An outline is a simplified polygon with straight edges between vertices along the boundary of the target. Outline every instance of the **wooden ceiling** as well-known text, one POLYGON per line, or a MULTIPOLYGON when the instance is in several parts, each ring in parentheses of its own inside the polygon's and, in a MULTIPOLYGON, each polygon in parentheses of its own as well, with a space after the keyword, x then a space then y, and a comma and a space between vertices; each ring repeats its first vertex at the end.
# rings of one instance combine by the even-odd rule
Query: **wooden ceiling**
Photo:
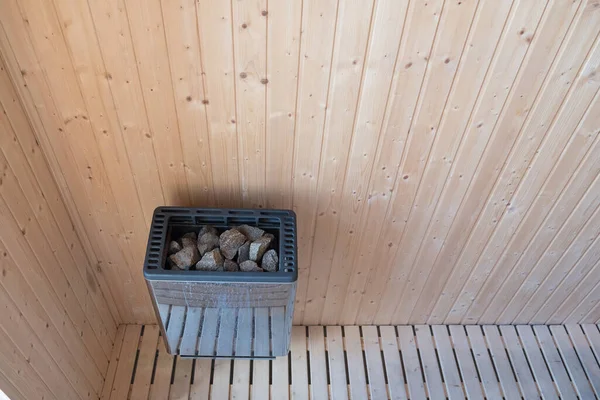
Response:
POLYGON ((152 322, 154 317, 141 270, 152 211, 158 205, 291 208, 298 214, 300 266, 295 322, 309 324, 552 322, 575 321, 595 322, 600 316, 600 224, 599 63, 600 3, 596 0, 423 0, 277 0, 172 0, 39 1, 5 0, 0 7, 0 50, 91 265, 108 284, 102 288, 124 322, 152 322))

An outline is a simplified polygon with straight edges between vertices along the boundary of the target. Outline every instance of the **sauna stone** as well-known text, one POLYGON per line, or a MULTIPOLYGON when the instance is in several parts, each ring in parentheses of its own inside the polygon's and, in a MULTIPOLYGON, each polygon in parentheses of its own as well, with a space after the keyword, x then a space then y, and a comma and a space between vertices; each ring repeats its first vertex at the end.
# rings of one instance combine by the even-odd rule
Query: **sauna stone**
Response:
POLYGON ((170 262, 171 260, 172 265, 179 269, 183 270, 187 270, 193 265, 197 263, 200 259, 200 255, 195 245, 185 247, 181 250, 174 254, 169 257, 170 262))
POLYGON ((237 262, 240 263, 249 260, 250 242, 245 242, 238 250, 238 255, 237 262))
POLYGON ((248 225, 242 225, 236 228, 239 232, 240 232, 245 235, 250 242, 256 241, 257 240, 265 234, 265 231, 257 227, 253 227, 248 225))
POLYGON ((249 260, 242 262, 239 266, 241 271, 248 272, 263 272, 263 268, 258 267, 257 263, 251 260, 249 260))
POLYGON ((224 271, 233 272, 239 271, 239 267, 237 263, 236 262, 231 260, 225 259, 223 266, 224 266, 224 271))
POLYGON ((196 270, 210 271, 214 271, 223 270, 224 260, 222 255, 219 249, 214 249, 206 253, 202 258, 196 265, 196 270))
POLYGON ((235 229, 231 229, 222 233, 220 237, 219 243, 220 249, 224 257, 231 260, 235 257, 237 253, 239 248, 246 242, 246 237, 242 233, 235 229))
POLYGON ((254 261, 256 262, 260 260, 273 241, 273 236, 265 235, 250 244, 250 249, 249 254, 250 260, 254 261))
POLYGON ((275 272, 277 271, 277 267, 279 262, 277 252, 273 249, 272 249, 265 252, 262 258, 261 266, 265 271, 270 272, 275 272))
POLYGON ((208 231, 198 237, 198 242, 197 247, 200 254, 202 256, 207 252, 212 250, 216 248, 219 244, 219 236, 215 233, 211 231, 208 231))

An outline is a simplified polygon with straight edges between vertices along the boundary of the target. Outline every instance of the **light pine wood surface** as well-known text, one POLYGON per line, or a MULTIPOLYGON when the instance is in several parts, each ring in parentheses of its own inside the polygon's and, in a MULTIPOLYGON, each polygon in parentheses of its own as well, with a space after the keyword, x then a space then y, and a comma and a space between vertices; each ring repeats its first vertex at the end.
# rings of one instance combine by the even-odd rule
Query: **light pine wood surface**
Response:
POLYGON ((290 354, 271 360, 192 359, 166 356, 156 325, 122 325, 119 329, 102 399, 147 398, 177 399, 198 398, 227 399, 293 400, 324 399, 340 400, 387 399, 484 399, 484 393, 487 399, 556 399, 595 398, 597 386, 599 364, 594 355, 597 349, 598 325, 589 324, 560 326, 531 325, 507 326, 490 325, 465 327, 460 325, 404 326, 294 326, 290 354), (161 397, 153 397, 153 393, 160 393, 161 397), (563 358, 554 359, 560 353, 563 358))
POLYGON ((598 0, 277 0, 174 0, 43 1, 5 0, 0 7, 0 57, 2 61, 2 165, 10 165, 2 184, 2 213, 19 229, 28 224, 26 241, 48 244, 37 248, 35 258, 62 274, 51 274, 53 294, 41 303, 64 307, 74 328, 84 332, 85 346, 76 351, 91 351, 97 368, 104 369, 117 323, 155 323, 141 269, 152 211, 158 205, 290 208, 298 214, 299 279, 294 324, 349 324, 596 323, 600 318, 600 134, 600 8, 598 0), (16 133, 23 150, 20 160, 13 156, 11 136, 16 133))

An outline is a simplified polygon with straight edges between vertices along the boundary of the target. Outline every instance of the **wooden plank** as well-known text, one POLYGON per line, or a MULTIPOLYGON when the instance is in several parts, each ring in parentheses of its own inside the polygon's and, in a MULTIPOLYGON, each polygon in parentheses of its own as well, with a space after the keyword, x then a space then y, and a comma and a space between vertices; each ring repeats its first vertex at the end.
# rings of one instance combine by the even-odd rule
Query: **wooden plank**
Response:
POLYGON ((234 65, 234 54, 232 50, 233 36, 233 27, 231 2, 220 2, 216 4, 209 0, 202 0, 196 3, 196 17, 198 21, 197 26, 200 44, 200 52, 204 75, 205 99, 209 102, 206 106, 210 146, 211 164, 220 166, 212 169, 215 202, 220 207, 232 207, 241 205, 241 197, 238 158, 238 149, 236 127, 236 108, 235 93, 236 77, 234 65))
MULTIPOLYGON (((406 19, 406 11, 409 2, 389 0, 373 2, 373 7, 367 49, 365 53, 360 90, 355 108, 351 142, 348 151, 348 159, 343 176, 343 189, 337 207, 334 201, 339 200, 333 197, 332 206, 341 209, 332 264, 335 268, 329 279, 328 290, 338 305, 328 312, 333 315, 341 313, 341 318, 346 321, 354 321, 366 277, 377 264, 354 263, 361 234, 358 228, 364 226, 366 215, 363 211, 367 202, 362 201, 368 197, 369 186, 361 183, 369 181, 374 165, 387 109, 392 79, 406 19), (364 273, 356 274, 356 269, 361 269, 364 273)), ((325 308, 329 307, 334 302, 326 301, 325 308)), ((364 10, 365 18, 370 10, 364 10)), ((342 147, 336 151, 343 151, 342 147)))
POLYGON ((159 336, 159 330, 157 325, 145 325, 142 337, 136 364, 134 381, 131 390, 130 399, 146 399, 148 398, 156 354, 159 336))
POLYGON ((298 219, 306 222, 298 225, 298 254, 299 270, 296 310, 295 308, 294 324, 306 323, 303 318, 310 270, 314 235, 316 210, 318 198, 318 180, 320 169, 322 141, 330 76, 332 55, 337 14, 337 3, 314 0, 302 1, 301 43, 296 106, 296 122, 294 142, 294 172, 293 205, 298 219))
MULTIPOLYGON (((600 50, 589 53, 597 34, 596 30, 590 29, 589 24, 596 25, 600 22, 600 17, 583 5, 572 20, 568 17, 552 29, 557 34, 566 36, 564 43, 557 44, 552 54, 557 54, 535 101, 531 103, 531 109, 521 126, 517 128, 520 132, 504 163, 480 217, 480 221, 497 220, 497 224, 482 223, 485 227, 476 227, 472 237, 476 242, 485 243, 485 247, 473 248, 470 244, 463 252, 463 262, 475 262, 477 266, 464 290, 465 293, 477 293, 465 317, 465 322, 479 321, 493 297, 538 228, 543 222, 554 202, 562 195, 564 186, 578 166, 585 153, 582 149, 591 144, 590 140, 574 141, 570 139, 596 92, 596 88, 584 88, 579 82, 577 71, 590 60, 595 66, 600 58, 600 50), (510 199, 511 208, 498 204, 504 199, 510 199), (532 160, 529 169, 523 159, 532 160), (485 261, 476 263, 477 258, 485 261)), ((500 122, 512 124, 518 121, 510 117, 500 122)), ((480 321, 484 323, 494 322, 495 318, 491 317, 480 321)), ((521 98, 515 98, 511 106, 522 102, 521 98)), ((537 49, 535 40, 532 45, 537 49)))
MULTIPOLYGON (((302 16, 302 2, 294 0, 286 0, 268 3, 267 34, 267 63, 266 70, 268 82, 266 90, 266 172, 270 190, 266 191, 267 208, 292 209, 293 196, 294 142, 295 138, 296 112, 300 43, 302 16)), ((304 31, 305 36, 309 33, 304 31)))
POLYGON ((254 309, 254 324, 253 328, 254 332, 254 357, 268 357, 271 355, 270 350, 270 339, 269 308, 260 307, 254 309))
POLYGON ((583 324, 581 326, 585 334, 587 339, 589 342, 593 352, 597 359, 600 357, 600 332, 597 326, 593 324, 583 324))
POLYGON ((266 166, 265 162, 266 152, 265 136, 266 128, 265 116, 266 86, 268 82, 266 71, 267 53, 267 0, 258 0, 251 2, 232 2, 232 22, 235 80, 236 89, 235 93, 237 122, 238 145, 242 199, 242 203, 245 207, 262 208, 266 206, 266 166))
POLYGON ((468 325, 470 326, 466 326, 466 330, 477 368, 486 397, 491 398, 501 398, 502 396, 499 385, 491 360, 485 340, 482 334, 481 327, 468 325))
POLYGON ((461 374, 466 394, 468 399, 483 399, 482 387, 479 378, 479 374, 474 362, 474 356, 471 351, 471 347, 468 339, 466 335, 464 326, 452 325, 449 328, 458 364, 461 374))
POLYGON ((252 325, 253 317, 252 309, 243 308, 238 310, 238 314, 236 334, 236 339, 235 356, 250 356, 252 349, 253 327, 252 325))
POLYGON ((402 359, 408 387, 409 398, 426 398, 421 365, 415 344, 415 339, 412 326, 398 326, 398 333, 400 348, 402 355, 402 359))
POLYGON ((241 359, 235 361, 233 367, 233 383, 231 387, 231 397, 237 399, 249 399, 250 393, 250 361, 248 360, 241 359))
POLYGON ((144 104, 154 145, 161 151, 155 151, 160 181, 163 186, 163 193, 167 204, 188 204, 190 200, 182 151, 182 144, 171 79, 167 72, 170 68, 168 52, 164 28, 164 23, 160 1, 156 0, 149 2, 130 0, 124 4, 132 40, 144 104))
MULTIPOLYGON (((391 206, 398 177, 402 177, 398 168, 403 156, 412 121, 412 117, 419 100, 419 94, 425 77, 432 45, 440 19, 439 16, 442 11, 443 2, 437 0, 425 2, 409 2, 405 17, 404 30, 398 53, 389 95, 387 109, 382 127, 381 143, 378 147, 374 166, 370 177, 366 215, 366 222, 359 247, 361 250, 355 263, 359 265, 375 265, 380 266, 368 277, 358 315, 362 318, 356 322, 373 323, 380 303, 375 300, 382 297, 388 278, 392 271, 393 265, 387 261, 395 254, 404 225, 403 220, 393 218, 391 206)), ((390 321, 380 321, 386 324, 390 321)))
POLYGON ((365 355, 369 392, 371 399, 387 399, 388 397, 383 366, 382 352, 379 337, 378 328, 375 326, 365 326, 361 328, 362 330, 363 342, 365 355))
MULTIPOLYGON (((89 325, 107 357, 112 349, 112 336, 116 333, 114 323, 108 312, 105 300, 95 298, 100 292, 90 288, 90 279, 95 286, 95 279, 91 276, 82 278, 82 267, 89 265, 87 260, 77 260, 85 263, 78 266, 57 228, 57 222, 49 213, 44 193, 37 189, 36 178, 29 169, 26 158, 20 145, 13 139, 18 136, 10 125, 8 118, 3 118, 0 122, 0 167, 4 171, 3 184, 0 191, 18 223, 23 227, 25 220, 28 226, 25 235, 37 257, 45 260, 44 267, 50 284, 59 291, 65 290, 65 286, 72 291, 67 301, 75 299, 80 303, 83 313, 88 316, 89 325)), ((0 111, 6 113, 4 107, 0 105, 0 111)))
POLYGON ((174 101, 178 125, 186 176, 192 204, 202 204, 208 206, 214 204, 214 190, 212 178, 212 163, 205 160, 210 160, 210 145, 206 109, 207 107, 203 80, 198 78, 203 76, 196 13, 196 2, 192 0, 180 0, 175 2, 160 0, 164 27, 164 31, 169 59, 169 68, 174 95, 174 101))
POLYGON ((287 355, 288 343, 288 338, 285 327, 286 326, 285 315, 285 307, 270 307, 271 319, 272 340, 271 338, 272 354, 275 356, 282 356, 287 355))
POLYGON ((69 378, 75 382, 80 381, 80 385, 75 385, 79 392, 86 393, 99 393, 102 387, 96 388, 92 380, 88 379, 86 364, 92 371, 96 368, 85 356, 83 361, 79 359, 77 351, 67 343, 67 336, 76 341, 77 336, 76 332, 69 333, 66 314, 57 314, 60 309, 51 307, 47 304, 43 305, 36 297, 36 293, 44 289, 33 290, 21 274, 20 269, 10 255, 4 243, 0 240, 0 265, 3 272, 1 281, 3 288, 0 294, 8 293, 8 298, 3 295, 3 303, 10 304, 10 301, 14 302, 20 316, 26 320, 34 331, 44 333, 45 340, 42 341, 54 359, 69 378))
POLYGON ((327 370, 325 356, 325 346, 324 327, 318 326, 310 326, 308 329, 308 346, 310 370, 310 398, 313 400, 328 399, 328 393, 327 370))
POLYGON ((562 358, 564 364, 568 371, 574 386, 580 398, 590 398, 594 397, 593 391, 587 378, 570 339, 564 327, 554 325, 549 327, 550 331, 562 358))
MULTIPOLYGON (((4 259, 13 261, 7 261, 8 265, 14 267, 13 271, 19 270, 19 274, 11 274, 11 279, 16 280, 21 285, 13 287, 6 285, 5 289, 13 299, 19 299, 16 303, 20 305, 37 298, 44 310, 44 314, 51 320, 70 350, 75 355, 75 359, 85 374, 92 386, 92 390, 97 393, 101 391, 103 380, 98 364, 102 365, 105 359, 103 352, 96 339, 91 337, 89 341, 81 339, 83 331, 87 335, 93 335, 88 324, 82 325, 85 317, 82 310, 68 307, 78 314, 76 324, 65 310, 63 301, 70 298, 68 291, 56 293, 47 279, 47 275, 43 271, 41 262, 34 254, 21 229, 17 224, 10 212, 2 196, 0 196, 0 222, 4 229, 0 231, 0 246, 4 259), (94 340, 96 344, 92 347, 94 340)), ((106 359, 106 369, 108 366, 108 359, 106 359)))
MULTIPOLYGON (((550 285, 556 286, 557 282, 553 278, 554 270, 562 256, 567 254, 572 258, 579 252, 577 244, 580 240, 581 234, 587 226, 594 225, 599 218, 600 211, 599 207, 594 207, 595 197, 592 193, 596 192, 600 186, 597 179, 587 190, 587 192, 579 202, 556 234, 552 234, 551 242, 545 248, 541 246, 544 252, 536 261, 525 281, 518 287, 510 277, 503 285, 508 286, 513 285, 516 292, 508 302, 500 317, 500 322, 516 322, 529 321, 536 312, 541 300, 537 300, 538 307, 533 300, 537 288, 546 287, 550 285), (549 278, 548 283, 545 278, 549 278)), ((528 251, 524 255, 515 268, 515 271, 519 271, 518 267, 524 259, 532 265, 534 256, 530 256, 528 251)), ((535 251, 539 251, 535 243, 532 247, 535 251)))
POLYGON ((600 397, 600 368, 596 359, 591 349, 591 347, 583 332, 581 326, 569 324, 565 326, 574 348, 585 371, 596 397, 600 397))
POLYGON ((329 376, 331 395, 332 400, 348 400, 348 384, 346 372, 344 353, 344 346, 341 327, 337 326, 326 326, 327 338, 327 349, 329 372, 329 376))
POLYGON ((397 339, 395 328, 391 326, 380 326, 381 340, 381 345, 387 378, 389 394, 392 400, 403 400, 407 399, 407 395, 405 385, 405 379, 400 357, 400 351, 398 345, 398 337, 397 339))
POLYGON ((198 342, 198 354, 204 356, 211 356, 215 354, 219 314, 219 309, 213 308, 206 308, 204 311, 204 316, 202 321, 200 338, 198 342))
POLYGON ((308 376, 307 365, 306 327, 296 326, 292 327, 291 350, 290 356, 291 358, 292 377, 291 392, 291 400, 309 400, 309 394, 308 376))
POLYGON ((232 360, 222 359, 214 359, 213 383, 211 389, 211 398, 218 399, 228 399, 230 394, 230 373, 232 364, 232 360))
MULTIPOLYGON (((431 178, 424 175, 429 160, 447 170, 451 167, 442 158, 453 157, 447 153, 437 154, 431 150, 433 146, 443 149, 445 145, 437 131, 453 85, 457 78, 456 74, 465 48, 471 48, 465 45, 470 30, 477 31, 476 27, 472 27, 474 14, 479 3, 450 2, 444 4, 440 16, 435 38, 428 54, 429 59, 417 106, 411 120, 410 130, 405 151, 398 173, 403 179, 397 179, 397 187, 393 194, 392 207, 395 213, 395 217, 405 221, 401 241, 396 249, 396 254, 403 254, 403 262, 399 268, 394 268, 391 278, 399 286, 396 290, 392 289, 395 285, 389 285, 384 292, 384 299, 377 313, 378 321, 392 320, 401 316, 408 319, 417 296, 406 297, 414 291, 404 289, 406 284, 416 282, 418 275, 414 270, 421 271, 422 277, 427 274, 422 265, 412 267, 419 248, 418 242, 426 229, 427 223, 415 226, 415 222, 419 222, 421 208, 425 216, 429 216, 434 202, 429 199, 425 187, 434 188, 436 184, 430 182, 431 178), (417 134, 417 132, 427 132, 430 134, 417 134)), ((439 179, 443 172, 431 171, 433 179, 439 179)), ((497 11, 501 15, 505 11, 501 8, 497 11)), ((442 136, 448 139, 453 137, 449 134, 442 136)), ((451 128, 448 133, 455 131, 451 128)), ((396 257, 392 257, 388 263, 396 257)))
POLYGON ((190 398, 194 399, 198 398, 199 399, 209 398, 210 388, 210 381, 212 366, 213 361, 209 359, 194 359, 194 369, 193 382, 190 388, 190 398))
POLYGON ((364 19, 372 16, 374 2, 370 0, 359 0, 351 2, 338 2, 330 80, 326 103, 327 112, 325 116, 317 190, 321 192, 327 192, 327 196, 318 196, 312 254, 310 261, 311 270, 304 320, 305 324, 326 324, 334 320, 338 307, 342 307, 345 288, 336 288, 333 281, 343 276, 331 273, 331 271, 342 266, 333 262, 336 234, 340 220, 347 162, 350 156, 350 148, 353 132, 357 102, 361 92, 365 58, 371 24, 361 23, 364 19), (324 300, 329 296, 329 301, 324 300))
POLYGON ((289 360, 287 355, 285 356, 276 357, 272 362, 272 373, 271 394, 271 398, 274 399, 288 400, 290 387, 289 383, 289 360))
POLYGON ((193 360, 186 358, 177 358, 175 371, 172 385, 169 394, 169 399, 171 400, 188 399, 190 395, 192 368, 193 360))
POLYGON ((438 398, 445 397, 444 385, 443 385, 440 371, 431 335, 430 326, 419 325, 415 327, 417 345, 423 367, 423 371, 428 391, 428 395, 432 398, 438 398))
POLYGON ((11 389, 16 389, 21 393, 23 399, 36 398, 43 399, 47 397, 53 399, 57 399, 52 394, 47 386, 28 363, 26 358, 22 356, 19 352, 14 350, 14 344, 3 331, 0 331, 0 353, 3 365, 2 372, 2 377, 10 382, 7 386, 11 389))
POLYGON ((170 354, 177 354, 179 349, 179 344, 182 336, 186 314, 186 306, 172 306, 171 309, 169 319, 168 326, 166 330, 167 336, 167 344, 170 354))
POLYGON ((234 347, 234 337, 236 326, 236 321, 237 317, 236 312, 238 310, 231 308, 222 308, 220 311, 220 316, 219 331, 217 339, 217 343, 216 356, 232 356, 234 347))
POLYGON ((516 328, 524 348, 525 352, 542 397, 542 398, 547 399, 558 398, 558 394, 554 382, 553 382, 540 349, 539 345, 530 325, 520 325, 516 328))
POLYGON ((186 313, 186 318, 180 345, 179 355, 196 355, 197 344, 200 327, 200 323, 202 315, 202 308, 188 307, 186 313))
MULTIPOLYGON (((9 298, 4 289, 0 286, 0 302, 2 306, 2 317, 0 321, 0 332, 2 336, 11 346, 15 355, 27 361, 27 362, 48 388, 50 393, 57 397, 62 397, 72 399, 80 399, 83 392, 86 396, 91 391, 83 385, 78 385, 76 379, 72 384, 68 379, 66 374, 61 370, 59 360, 55 360, 44 346, 45 341, 41 341, 14 302, 9 298)), ((0 269, 6 271, 4 261, 0 258, 0 269)))
POLYGON ((253 381, 251 391, 251 399, 269 399, 270 395, 270 365, 271 361, 267 360, 253 360, 253 381))
POLYGON ((483 329, 486 341, 490 351, 492 360, 505 398, 518 398, 522 396, 517 385, 512 367, 505 346, 509 346, 505 343, 504 343, 496 326, 486 325, 483 329))
POLYGON ((523 348, 518 337, 514 326, 502 325, 500 329, 509 356, 520 388, 524 398, 539 398, 540 394, 533 378, 531 371, 524 353, 523 348))
POLYGON ((346 326, 344 329, 344 346, 346 354, 348 371, 350 397, 352 400, 357 399, 363 399, 368 397, 364 365, 363 348, 359 327, 355 326, 346 326))
POLYGON ((119 357, 119 362, 117 367, 116 376, 112 387, 110 399, 122 399, 128 397, 133 369, 136 358, 142 325, 127 325, 121 350, 119 357))
POLYGON ((174 359, 175 358, 166 351, 164 340, 159 340, 158 351, 158 357, 156 362, 156 366, 154 374, 154 379, 150 389, 150 394, 149 399, 154 400, 163 400, 168 398, 169 396, 174 359))
POLYGON ((457 399, 464 399, 465 397, 459 372, 454 353, 447 326, 435 325, 431 327, 433 334, 438 355, 447 395, 450 400, 457 399))
MULTIPOLYGON (((473 117, 473 121, 480 121, 471 125, 464 150, 458 153, 457 160, 469 155, 455 167, 454 179, 447 184, 449 198, 440 203, 441 232, 436 248, 440 249, 436 256, 435 267, 445 272, 436 277, 436 297, 443 292, 444 296, 437 299, 428 323, 456 323, 445 318, 453 308, 455 301, 474 266, 458 262, 463 247, 471 236, 471 231, 484 204, 480 196, 496 182, 488 177, 493 176, 497 163, 505 156, 497 151, 500 147, 509 151, 513 135, 517 134, 525 116, 515 119, 513 109, 525 109, 520 103, 533 101, 553 58, 548 56, 548 47, 556 51, 565 29, 558 31, 556 27, 566 28, 579 4, 554 4, 546 9, 543 3, 520 3, 531 8, 527 13, 517 7, 513 15, 519 17, 510 19, 506 35, 515 40, 505 42, 507 47, 502 46, 502 67, 510 66, 511 74, 506 75, 503 69, 494 69, 490 78, 491 86, 487 87, 485 100, 473 117), (456 243, 459 247, 440 246, 444 243, 456 243), (511 139, 506 138, 504 134, 497 133, 511 131, 511 139), (508 124, 520 125, 516 127, 499 128, 508 124), (521 93, 529 94, 521 99, 521 93), (441 265, 453 265, 444 269, 441 265), (452 210, 446 218, 447 209, 452 210), (523 32, 516 36, 512 32, 523 32), (543 13, 542 23, 538 25, 543 13), (473 167, 481 164, 481 168, 473 167)), ((425 296, 432 292, 424 289, 425 296)))
POLYGON ((158 309, 161 322, 166 332, 166 330, 167 326, 171 308, 171 305, 162 303, 159 303, 157 306, 158 309))
POLYGON ((568 399, 576 399, 577 397, 570 378, 566 370, 549 330, 547 326, 536 325, 533 328, 540 346, 542 352, 561 398, 568 399))
POLYGON ((121 350, 123 344, 123 340, 125 335, 125 331, 126 325, 119 325, 116 336, 114 342, 113 350, 109 364, 109 367, 106 374, 104 386, 100 398, 102 400, 107 400, 110 398, 110 394, 112 390, 113 384, 115 378, 121 350))

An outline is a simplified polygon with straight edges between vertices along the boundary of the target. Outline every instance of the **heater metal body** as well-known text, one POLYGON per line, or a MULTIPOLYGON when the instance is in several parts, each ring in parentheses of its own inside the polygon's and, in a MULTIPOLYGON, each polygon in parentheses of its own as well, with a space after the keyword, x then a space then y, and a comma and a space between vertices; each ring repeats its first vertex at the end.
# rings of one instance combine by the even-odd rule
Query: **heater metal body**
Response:
POLYGON ((150 232, 144 266, 144 273, 167 350, 170 354, 188 357, 267 358, 288 355, 297 278, 296 218, 292 211, 284 210, 223 209, 199 208, 160 207, 155 210, 150 232), (242 224, 255 226, 275 235, 279 257, 279 269, 275 272, 180 271, 165 269, 168 245, 172 239, 192 230, 198 231, 202 225, 211 225, 219 229, 228 229, 242 224))

